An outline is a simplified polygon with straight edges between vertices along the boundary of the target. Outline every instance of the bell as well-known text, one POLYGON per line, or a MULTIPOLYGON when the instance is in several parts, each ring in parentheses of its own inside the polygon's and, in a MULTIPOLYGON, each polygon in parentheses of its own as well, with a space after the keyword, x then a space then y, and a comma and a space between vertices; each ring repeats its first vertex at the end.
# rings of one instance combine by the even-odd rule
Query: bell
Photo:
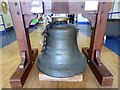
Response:
POLYGON ((41 72, 47 75, 54 77, 62 78, 66 77, 70 77, 83 72, 87 64, 87 61, 85 57, 79 50, 77 44, 77 29, 74 25, 70 24, 67 24, 67 20, 70 18, 53 18, 53 19, 52 23, 48 24, 46 27, 46 29, 43 34, 44 36, 44 43, 42 53, 39 55, 36 63, 37 67, 40 71, 41 72))

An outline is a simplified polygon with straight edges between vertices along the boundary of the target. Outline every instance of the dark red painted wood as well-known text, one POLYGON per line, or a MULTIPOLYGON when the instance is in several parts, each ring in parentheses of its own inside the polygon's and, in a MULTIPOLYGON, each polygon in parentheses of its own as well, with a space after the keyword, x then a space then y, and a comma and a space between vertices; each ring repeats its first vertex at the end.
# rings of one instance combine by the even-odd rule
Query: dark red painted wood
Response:
MULTIPOLYGON (((92 35, 90 45, 90 49, 86 48, 83 48, 82 51, 88 60, 88 63, 91 69, 98 81, 101 86, 111 86, 113 82, 113 76, 103 64, 100 60, 100 57, 102 46, 104 35, 106 28, 107 21, 108 15, 108 13, 110 9, 110 2, 100 2, 99 5, 98 13, 96 19, 95 27, 91 28, 93 29, 92 31, 92 35)), ((89 16, 84 16, 88 18, 88 19, 90 18, 91 23, 95 23, 94 22, 89 16)))
MULTIPOLYGON (((94 61, 96 60, 90 60, 89 53, 89 49, 87 48, 83 48, 82 51, 83 53, 86 57, 88 61, 88 63, 91 69, 98 81, 101 86, 111 86, 113 82, 113 78, 114 80, 113 76, 109 71, 104 65, 104 64, 99 61, 100 63, 100 65, 99 65, 94 61)), ((97 57, 96 56, 96 58, 97 58, 97 57)))
POLYGON ((88 19, 91 23, 90 22, 91 26, 91 27, 95 27, 96 23, 96 20, 97 14, 82 14, 82 16, 88 19))
POLYGON ((21 9, 21 2, 20 4, 19 0, 16 0, 16 2, 9 2, 11 12, 13 21, 14 23, 14 27, 16 34, 17 39, 20 53, 21 58, 21 62, 14 74, 12 75, 10 79, 10 83, 12 88, 21 88, 24 84, 28 76, 35 61, 38 54, 38 50, 36 49, 33 51, 31 47, 29 35, 28 30, 26 27, 28 27, 28 23, 30 21, 30 17, 32 21, 33 18, 31 18, 35 16, 27 16, 29 17, 25 18, 26 16, 24 18, 24 16, 21 9), (27 19, 28 22, 26 23, 25 20, 26 19, 27 19), (21 64, 24 67, 22 68, 21 69, 21 64), (24 58, 23 55, 23 51, 24 53, 24 58))
POLYGON ((100 2, 99 5, 98 14, 96 19, 97 19, 95 27, 95 29, 93 29, 92 34, 90 45, 90 53, 89 51, 90 58, 91 60, 95 60, 95 50, 99 50, 101 53, 102 46, 104 35, 106 28, 107 21, 108 17, 108 13, 110 9, 110 2, 100 2))

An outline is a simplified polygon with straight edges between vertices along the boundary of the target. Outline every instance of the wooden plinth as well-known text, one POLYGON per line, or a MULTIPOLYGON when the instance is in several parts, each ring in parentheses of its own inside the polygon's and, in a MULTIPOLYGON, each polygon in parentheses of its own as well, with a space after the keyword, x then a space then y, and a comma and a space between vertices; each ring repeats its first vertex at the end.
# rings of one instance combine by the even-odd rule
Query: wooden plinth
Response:
POLYGON ((72 77, 64 78, 57 78, 49 76, 46 75, 40 72, 39 75, 39 80, 42 81, 58 81, 71 82, 82 82, 83 80, 83 74, 81 73, 72 77))

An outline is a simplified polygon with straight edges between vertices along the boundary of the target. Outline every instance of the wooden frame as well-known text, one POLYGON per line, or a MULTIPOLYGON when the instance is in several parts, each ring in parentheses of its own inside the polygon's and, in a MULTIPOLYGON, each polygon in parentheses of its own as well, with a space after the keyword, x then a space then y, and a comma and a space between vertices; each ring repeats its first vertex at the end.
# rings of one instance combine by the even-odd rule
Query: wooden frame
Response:
MULTIPOLYGON (((10 80, 11 86, 13 88, 21 88, 24 84, 28 76, 31 69, 38 54, 38 50, 36 49, 32 50, 31 47, 29 35, 28 31, 29 23, 31 20, 37 17, 37 15, 32 14, 30 11, 30 2, 20 2, 20 0, 16 0, 16 2, 9 2, 10 6, 10 8, 14 24, 15 32, 16 30, 16 35, 18 43, 20 53, 21 57, 21 62, 14 74, 12 76, 10 80)), ((92 71, 96 77, 101 86, 111 86, 113 82, 113 76, 107 69, 100 60, 100 56, 102 45, 104 35, 106 26, 108 13, 110 9, 110 2, 104 2, 101 0, 100 0, 99 5, 98 11, 88 12, 87 12, 83 10, 83 6, 81 4, 81 7, 79 11, 75 9, 74 8, 69 10, 67 7, 67 9, 65 9, 69 11, 63 11, 63 13, 82 13, 84 17, 88 18, 90 21, 93 28, 92 36, 90 46, 90 48, 83 48, 82 51, 85 55, 88 61, 88 63, 92 71)), ((56 11, 55 8, 57 5, 55 7, 53 3, 53 9, 48 10, 47 11, 45 6, 44 8, 44 13, 52 12, 53 13, 61 13, 61 11, 56 11)), ((71 2, 70 5, 72 4, 71 2)), ((42 0, 44 1, 46 0, 42 0)), ((68 3, 67 4, 68 6, 68 3)))
MULTIPOLYGON (((107 21, 108 15, 108 13, 110 9, 110 2, 100 2, 99 5, 98 16, 97 14, 96 20, 96 24, 94 29, 93 29, 90 45, 90 49, 86 48, 83 48, 82 51, 84 53, 88 60, 88 63, 92 71, 97 79, 101 86, 111 86, 113 82, 113 76, 104 65, 100 60, 100 55, 102 47, 102 46, 104 35, 106 28, 107 21)), ((89 19, 89 16, 85 16, 88 17, 89 19)))
POLYGON ((38 56, 38 51, 37 49, 33 49, 32 51, 30 41, 28 30, 29 22, 36 17, 38 16, 36 15, 23 15, 21 8, 21 2, 20 4, 19 0, 16 0, 16 2, 10 2, 10 7, 13 20, 14 24, 14 26, 15 30, 18 43, 20 55, 21 57, 21 62, 14 74, 12 76, 10 80, 11 87, 14 88, 18 88, 23 86, 28 76, 33 65, 35 61, 37 56, 38 56))

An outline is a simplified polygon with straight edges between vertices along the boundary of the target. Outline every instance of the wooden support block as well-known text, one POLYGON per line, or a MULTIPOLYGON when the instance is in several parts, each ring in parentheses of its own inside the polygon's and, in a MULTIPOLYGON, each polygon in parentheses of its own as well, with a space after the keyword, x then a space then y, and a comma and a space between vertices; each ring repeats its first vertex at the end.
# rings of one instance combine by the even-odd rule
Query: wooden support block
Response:
POLYGON ((87 48, 83 48, 82 51, 83 53, 86 57, 88 61, 88 63, 91 69, 98 81, 101 86, 111 86, 113 82, 113 76, 109 71, 104 65, 103 63, 100 63, 100 65, 96 65, 98 64, 94 61, 96 60, 90 60, 90 57, 88 51, 90 50, 87 48))
POLYGON ((113 76, 109 71, 104 65, 105 64, 101 64, 101 66, 97 66, 97 65, 94 61, 90 60, 92 61, 88 63, 91 69, 98 81, 101 86, 112 86, 113 80, 113 76))
MULTIPOLYGON (((22 88, 29 74, 36 59, 38 55, 38 51, 39 50, 35 49, 31 51, 34 51, 32 52, 33 58, 34 59, 29 61, 31 62, 27 62, 24 68, 21 68, 18 66, 17 70, 16 70, 10 79, 10 83, 12 88, 22 88)), ((21 64, 20 63, 20 65, 21 65, 21 64)))
POLYGON ((42 81, 58 81, 71 82, 82 82, 83 80, 83 74, 81 73, 75 76, 66 78, 57 78, 46 75, 40 72, 39 75, 39 80, 42 81))

